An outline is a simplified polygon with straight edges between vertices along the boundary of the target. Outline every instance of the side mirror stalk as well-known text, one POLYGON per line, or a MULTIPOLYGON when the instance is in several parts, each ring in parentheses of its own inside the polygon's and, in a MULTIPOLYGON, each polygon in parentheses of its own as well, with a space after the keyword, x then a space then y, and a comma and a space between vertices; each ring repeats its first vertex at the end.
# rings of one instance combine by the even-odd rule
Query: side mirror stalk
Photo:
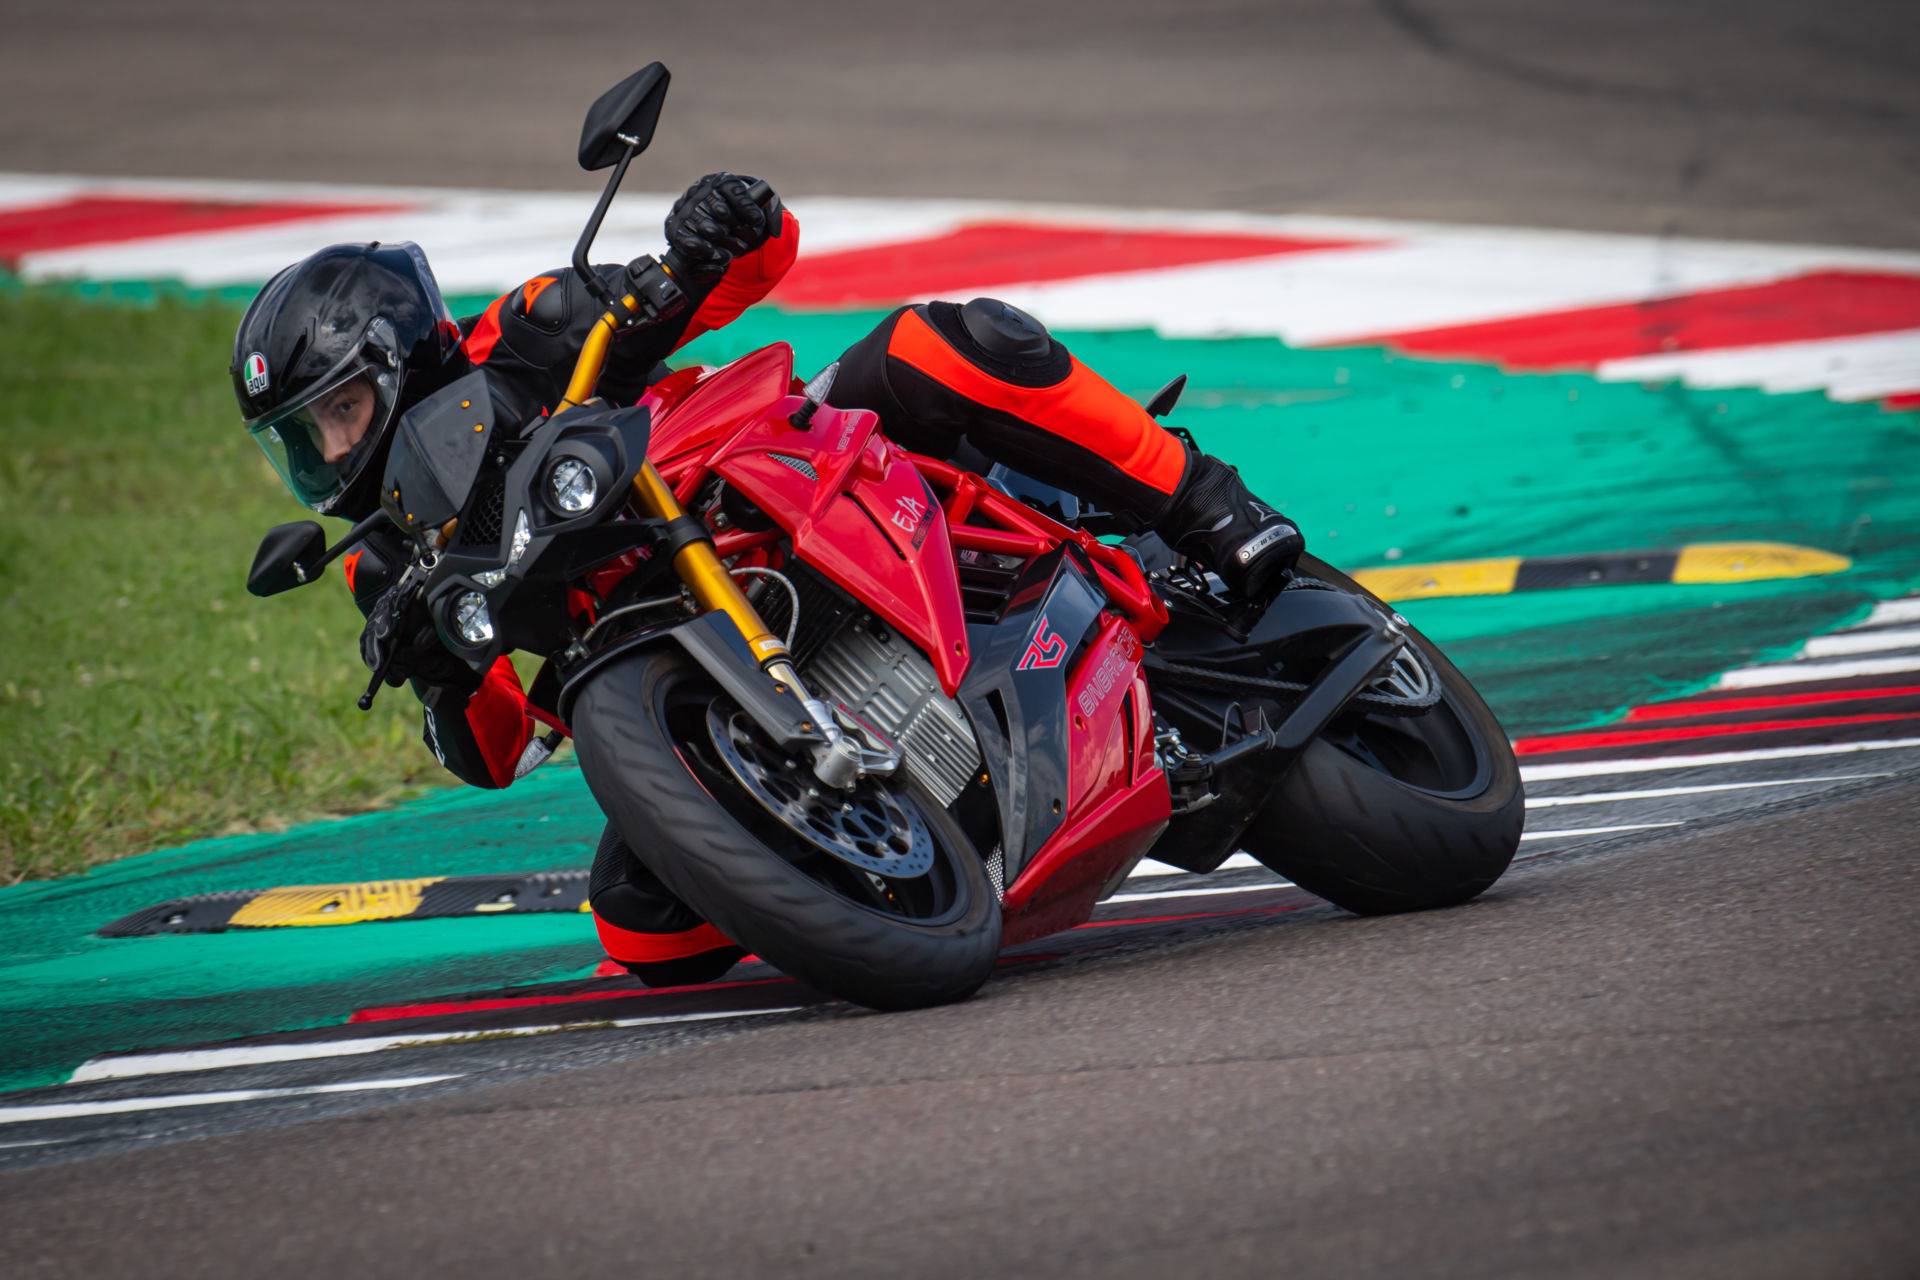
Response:
POLYGON ((572 265, 577 277, 604 307, 612 308, 618 299, 615 294, 593 271, 588 260, 588 253, 613 198, 632 160, 639 153, 640 147, 627 135, 617 135, 628 144, 615 164, 613 171, 574 249, 572 265))

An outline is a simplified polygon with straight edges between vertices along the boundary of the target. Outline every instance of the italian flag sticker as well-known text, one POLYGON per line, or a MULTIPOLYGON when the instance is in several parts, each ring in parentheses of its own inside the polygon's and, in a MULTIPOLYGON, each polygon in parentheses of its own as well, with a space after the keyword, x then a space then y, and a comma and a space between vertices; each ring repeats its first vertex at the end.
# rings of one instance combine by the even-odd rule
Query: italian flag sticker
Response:
POLYGON ((266 391, 269 385, 268 367, 264 355, 255 351, 247 358, 244 368, 245 387, 248 394, 256 396, 266 391))

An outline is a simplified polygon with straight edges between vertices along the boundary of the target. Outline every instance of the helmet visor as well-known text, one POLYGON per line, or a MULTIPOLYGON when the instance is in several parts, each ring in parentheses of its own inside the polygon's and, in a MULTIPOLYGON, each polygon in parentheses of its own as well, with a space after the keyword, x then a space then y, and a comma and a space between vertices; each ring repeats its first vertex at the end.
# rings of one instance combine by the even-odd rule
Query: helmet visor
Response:
POLYGON ((293 494, 305 505, 324 515, 370 461, 393 418, 399 390, 397 353, 393 351, 391 325, 376 317, 360 347, 301 396, 246 424, 249 432, 293 494))
POLYGON ((249 432, 297 499, 323 514, 356 478, 382 437, 394 408, 394 378, 379 378, 373 369, 355 367, 297 404, 289 405, 249 425, 249 432))

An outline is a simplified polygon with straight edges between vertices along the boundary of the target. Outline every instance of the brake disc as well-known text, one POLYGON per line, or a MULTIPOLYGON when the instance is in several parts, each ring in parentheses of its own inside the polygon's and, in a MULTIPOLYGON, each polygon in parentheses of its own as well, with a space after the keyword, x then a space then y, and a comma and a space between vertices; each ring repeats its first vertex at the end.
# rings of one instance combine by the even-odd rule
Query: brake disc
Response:
POLYGON ((783 752, 763 740, 743 711, 714 702, 707 710, 707 726, 716 752, 737 781, 772 816, 814 848, 865 872, 892 879, 910 879, 926 874, 933 865, 935 851, 931 832, 920 815, 872 778, 863 778, 847 791, 821 784, 804 757, 783 752))

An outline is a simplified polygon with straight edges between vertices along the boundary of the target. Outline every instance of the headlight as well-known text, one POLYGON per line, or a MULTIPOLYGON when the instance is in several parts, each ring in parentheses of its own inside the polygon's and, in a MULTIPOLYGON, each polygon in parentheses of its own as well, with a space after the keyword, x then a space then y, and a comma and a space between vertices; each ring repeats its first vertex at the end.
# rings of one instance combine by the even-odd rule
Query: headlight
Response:
POLYGON ((552 466, 547 476, 549 499, 558 511, 571 515, 575 515, 590 511, 597 497, 597 483, 592 467, 578 457, 563 457, 552 466))
POLYGON ((467 591, 456 598, 452 613, 455 631, 463 642, 474 647, 482 647, 492 642, 495 633, 485 597, 477 591, 467 591))

